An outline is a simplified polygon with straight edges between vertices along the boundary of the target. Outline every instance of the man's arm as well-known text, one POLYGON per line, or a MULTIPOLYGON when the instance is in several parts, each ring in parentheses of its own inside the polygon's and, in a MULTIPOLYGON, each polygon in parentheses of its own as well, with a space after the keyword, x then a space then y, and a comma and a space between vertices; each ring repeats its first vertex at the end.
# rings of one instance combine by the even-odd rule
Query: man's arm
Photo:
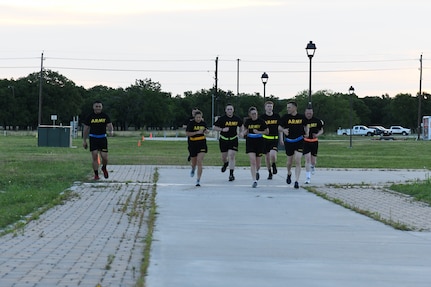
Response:
POLYGON ((112 123, 108 123, 107 126, 107 131, 109 132, 110 136, 113 136, 113 127, 112 123))
POLYGON ((84 124, 83 133, 83 146, 86 150, 88 146, 87 143, 87 139, 89 135, 89 133, 90 127, 84 124))

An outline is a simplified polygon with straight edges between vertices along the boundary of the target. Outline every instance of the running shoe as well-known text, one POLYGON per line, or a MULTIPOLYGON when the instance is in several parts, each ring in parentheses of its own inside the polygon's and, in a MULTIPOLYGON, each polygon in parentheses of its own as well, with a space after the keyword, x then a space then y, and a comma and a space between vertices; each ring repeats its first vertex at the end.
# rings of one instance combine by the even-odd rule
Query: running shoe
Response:
POLYGON ((273 176, 274 175, 270 172, 269 171, 268 178, 266 179, 271 180, 272 180, 273 176))
POLYGON ((192 168, 190 173, 190 177, 194 177, 195 173, 195 169, 193 168, 192 168))
POLYGON ((229 163, 227 162, 225 162, 222 167, 221 169, 221 173, 222 171, 224 173, 226 170, 229 163))
POLYGON ((101 169, 103 173, 105 179, 109 178, 109 175, 107 170, 106 167, 102 167, 102 169, 101 169))
POLYGON ((200 186, 200 181, 198 179, 196 182, 196 187, 200 187, 201 185, 200 186))
POLYGON ((254 181, 252 185, 253 188, 256 188, 257 186, 257 181, 254 181))
POLYGON ((94 180, 99 180, 101 178, 97 175, 95 175, 94 178, 94 180))
POLYGON ((311 168, 311 172, 314 176, 315 170, 315 166, 312 165, 311 168))
POLYGON ((309 177, 307 177, 305 183, 306 184, 310 184, 311 180, 309 177))
POLYGON ((294 187, 296 189, 300 188, 299 187, 299 183, 296 181, 295 180, 294 187))
POLYGON ((277 174, 277 169, 275 161, 273 164, 272 162, 272 172, 274 175, 277 174))
POLYGON ((256 172, 256 180, 259 180, 260 178, 259 172, 256 172))
POLYGON ((287 184, 291 184, 291 174, 288 174, 287 177, 286 182, 287 184))
POLYGON ((235 179, 234 175, 230 175, 229 177, 229 181, 234 181, 235 179))

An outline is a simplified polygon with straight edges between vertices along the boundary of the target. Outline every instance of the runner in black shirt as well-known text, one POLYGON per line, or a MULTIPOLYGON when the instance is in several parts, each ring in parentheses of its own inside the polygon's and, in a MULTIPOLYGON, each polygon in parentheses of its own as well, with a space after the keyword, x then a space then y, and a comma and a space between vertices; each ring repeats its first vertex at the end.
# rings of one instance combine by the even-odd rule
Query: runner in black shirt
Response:
POLYGON ((273 174, 277 174, 277 169, 276 165, 278 148, 278 122, 280 118, 279 114, 273 113, 273 107, 274 105, 272 101, 267 101, 265 104, 265 113, 261 117, 267 125, 269 130, 269 134, 263 136, 265 145, 265 150, 264 150, 266 162, 266 166, 269 174, 267 179, 271 180, 273 175, 273 174))
POLYGON ((270 132, 264 120, 258 117, 258 113, 256 107, 249 107, 249 118, 245 121, 244 126, 243 136, 246 136, 246 152, 249 156, 250 162, 250 169, 253 181, 252 186, 253 188, 257 187, 257 182, 259 179, 259 170, 261 163, 261 157, 264 152, 264 142, 263 135, 266 135, 270 132))
POLYGON ((84 124, 83 135, 83 146, 86 150, 88 147, 87 143, 87 139, 89 136, 90 146, 90 151, 92 155, 92 165, 94 172, 94 180, 99 180, 98 169, 99 169, 98 154, 100 154, 102 161, 102 171, 105 178, 108 178, 109 176, 107 169, 108 159, 108 145, 107 136, 106 132, 109 131, 111 136, 113 135, 113 126, 110 117, 102 111, 103 107, 102 103, 99 101, 95 101, 93 104, 93 112, 87 117, 83 123, 84 124))
POLYGON ((295 180, 294 187, 299 189, 299 182, 298 184, 301 168, 301 161, 303 149, 303 139, 305 131, 304 129, 305 121, 305 117, 301 114, 297 114, 297 105, 295 101, 291 101, 287 103, 287 114, 282 116, 279 122, 280 139, 280 143, 285 146, 285 149, 287 157, 287 176, 286 183, 289 184, 291 183, 291 170, 293 163, 293 159, 295 162, 295 180))
MULTIPOLYGON (((191 116, 184 121, 182 127, 184 129, 186 129, 190 121, 193 121, 194 119, 195 112, 199 110, 197 107, 194 107, 191 112, 191 116)), ((192 160, 191 159, 190 155, 190 151, 189 150, 189 154, 187 160, 188 161, 192 160)), ((188 138, 188 142, 189 144, 189 140, 188 138)))
POLYGON ((308 107, 305 111, 306 125, 306 130, 307 132, 304 138, 304 146, 303 153, 305 157, 306 179, 305 183, 309 184, 311 180, 311 174, 314 174, 317 156, 318 148, 318 137, 324 132, 323 128, 324 124, 321 120, 314 117, 313 115, 313 111, 312 107, 308 107))
POLYGON ((235 179, 234 175, 235 163, 236 163, 235 159, 236 153, 238 150, 238 128, 242 132, 243 121, 239 117, 234 115, 234 108, 232 104, 227 104, 225 110, 225 115, 218 118, 214 125, 213 129, 220 132, 219 146, 221 153, 221 157, 223 165, 220 172, 225 172, 228 166, 230 171, 229 181, 233 181, 235 179))
POLYGON ((204 157, 208 150, 206 140, 205 134, 208 134, 207 124, 203 121, 202 116, 202 112, 198 110, 195 113, 194 120, 190 121, 186 129, 186 134, 189 140, 189 149, 191 160, 191 166, 192 168, 190 174, 192 178, 195 173, 196 165, 197 167, 197 175, 196 186, 200 186, 200 181, 202 173, 203 167, 203 161, 204 157))

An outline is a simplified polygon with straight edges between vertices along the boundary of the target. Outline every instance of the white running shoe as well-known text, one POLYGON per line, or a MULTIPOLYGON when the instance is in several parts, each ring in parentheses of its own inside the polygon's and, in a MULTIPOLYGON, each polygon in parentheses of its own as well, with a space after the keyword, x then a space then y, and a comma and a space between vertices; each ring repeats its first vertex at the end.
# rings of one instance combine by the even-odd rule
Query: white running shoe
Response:
POLYGON ((313 174, 314 176, 315 170, 315 166, 311 166, 311 174, 313 174))
POLYGON ((305 184, 310 184, 311 180, 309 177, 307 178, 306 179, 305 184))

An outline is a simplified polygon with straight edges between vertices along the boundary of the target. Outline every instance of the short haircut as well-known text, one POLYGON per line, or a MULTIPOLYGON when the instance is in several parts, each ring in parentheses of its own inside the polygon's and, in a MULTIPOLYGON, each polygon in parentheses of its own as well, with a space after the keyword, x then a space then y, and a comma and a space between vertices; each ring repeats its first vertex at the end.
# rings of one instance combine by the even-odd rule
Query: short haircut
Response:
POLYGON ((296 107, 297 107, 297 103, 294 101, 290 101, 286 104, 291 104, 295 106, 296 107))
POLYGON ((265 104, 265 106, 268 104, 274 105, 275 104, 271 101, 266 101, 265 104))
POLYGON ((249 114, 251 111, 256 111, 257 113, 257 108, 253 106, 251 106, 248 111, 249 114))

